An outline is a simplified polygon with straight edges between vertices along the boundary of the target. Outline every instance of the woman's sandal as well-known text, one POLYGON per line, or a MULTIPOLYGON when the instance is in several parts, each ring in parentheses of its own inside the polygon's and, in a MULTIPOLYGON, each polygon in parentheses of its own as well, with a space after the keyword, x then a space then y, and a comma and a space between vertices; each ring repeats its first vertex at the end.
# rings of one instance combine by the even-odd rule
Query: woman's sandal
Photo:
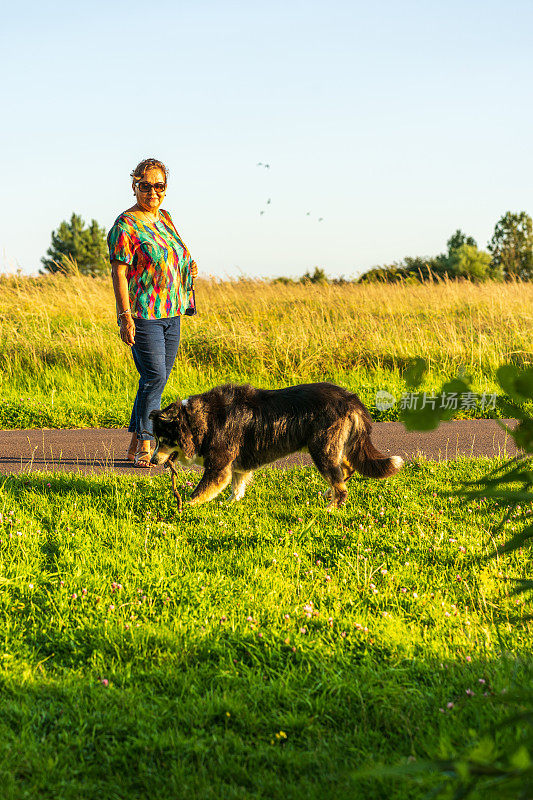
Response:
POLYGON ((133 462, 133 466, 144 468, 149 468, 153 465, 150 464, 151 455, 151 451, 141 450, 137 449, 133 462))

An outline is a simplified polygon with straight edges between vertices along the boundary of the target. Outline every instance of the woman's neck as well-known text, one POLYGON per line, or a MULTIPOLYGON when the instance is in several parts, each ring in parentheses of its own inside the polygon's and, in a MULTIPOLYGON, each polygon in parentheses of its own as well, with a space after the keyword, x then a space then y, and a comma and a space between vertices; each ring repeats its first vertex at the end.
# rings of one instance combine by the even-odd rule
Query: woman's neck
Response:
POLYGON ((160 216, 159 209, 155 212, 145 210, 141 208, 136 204, 128 210, 133 213, 134 213, 140 217, 144 221, 151 222, 155 222, 159 221, 160 216))

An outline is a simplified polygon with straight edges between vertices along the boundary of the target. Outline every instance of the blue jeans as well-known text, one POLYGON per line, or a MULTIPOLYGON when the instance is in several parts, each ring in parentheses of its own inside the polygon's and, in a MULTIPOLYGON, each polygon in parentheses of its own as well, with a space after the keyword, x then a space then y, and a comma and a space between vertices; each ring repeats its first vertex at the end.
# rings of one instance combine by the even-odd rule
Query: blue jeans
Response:
POLYGON ((134 361, 140 376, 138 389, 134 403, 128 431, 136 434, 139 440, 148 440, 153 438, 151 421, 148 417, 151 411, 160 408, 161 398, 177 354, 180 337, 180 316, 166 319, 135 319, 135 342, 131 349, 134 361))

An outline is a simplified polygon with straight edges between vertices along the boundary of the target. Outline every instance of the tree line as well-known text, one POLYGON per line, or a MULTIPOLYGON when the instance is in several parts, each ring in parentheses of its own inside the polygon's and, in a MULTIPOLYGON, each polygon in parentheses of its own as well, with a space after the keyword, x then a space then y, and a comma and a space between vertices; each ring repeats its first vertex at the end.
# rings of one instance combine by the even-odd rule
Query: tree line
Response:
POLYGON ((357 280, 362 283, 375 281, 392 282, 401 281, 422 281, 434 278, 467 278, 475 281, 496 280, 500 281, 517 279, 526 280, 533 280, 533 226, 531 217, 525 212, 516 213, 508 212, 496 223, 493 235, 487 245, 487 250, 480 249, 474 239, 459 229, 448 239, 446 252, 430 258, 420 257, 406 257, 402 261, 369 270, 357 280))
MULTIPOLYGON (((480 249, 473 237, 469 236, 459 229, 448 239, 446 252, 433 257, 408 256, 401 261, 371 269, 353 281, 344 278, 330 279, 323 268, 316 267, 313 272, 308 271, 299 280, 281 277, 272 280, 278 283, 363 283, 379 281, 390 283, 400 281, 414 282, 446 277, 450 279, 465 278, 475 281, 496 280, 533 280, 533 224, 530 216, 523 211, 519 213, 506 212, 496 224, 486 250, 480 249)), ((77 273, 94 276, 108 274, 110 270, 105 231, 94 219, 87 226, 80 215, 73 213, 69 221, 63 221, 51 236, 51 244, 41 261, 45 271, 52 273, 61 272, 68 274, 77 273)))

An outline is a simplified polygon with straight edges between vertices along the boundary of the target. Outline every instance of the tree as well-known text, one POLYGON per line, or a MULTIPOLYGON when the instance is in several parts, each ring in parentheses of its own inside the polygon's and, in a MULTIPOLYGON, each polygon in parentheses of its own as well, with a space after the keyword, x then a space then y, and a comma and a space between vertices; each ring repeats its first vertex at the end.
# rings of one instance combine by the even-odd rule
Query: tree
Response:
POLYGON ((450 278, 467 277, 473 280, 485 280, 489 278, 497 278, 501 275, 497 270, 491 269, 491 256, 477 248, 477 244, 474 238, 457 229, 447 242, 447 253, 443 253, 430 257, 426 256, 406 257, 401 261, 382 267, 377 267, 365 273, 357 281, 361 283, 380 281, 389 283, 401 281, 414 282, 423 282, 428 280, 450 278))
POLYGON ((322 268, 316 267, 312 275, 309 271, 304 274, 300 280, 301 283, 328 284, 328 280, 327 276, 325 272, 322 268))
POLYGON ((107 254, 107 247, 105 230, 93 219, 87 228, 81 216, 73 213, 69 222, 63 221, 51 235, 51 245, 47 251, 48 258, 42 258, 41 261, 46 270, 52 273, 58 272, 71 273, 73 264, 75 264, 81 274, 95 276, 109 273, 110 267, 107 254))
POLYGON ((450 258, 453 253, 460 249, 463 245, 467 245, 477 247, 477 243, 473 237, 467 235, 458 228, 453 235, 447 240, 448 258, 450 258))
POLYGON ((437 277, 443 277, 447 269, 446 256, 441 254, 435 257, 405 257, 402 261, 369 270, 359 277, 357 283, 378 282, 393 283, 401 281, 409 283, 422 282, 437 277))
POLYGON ((465 243, 452 251, 448 259, 448 269, 450 274, 454 277, 466 277, 476 281, 482 281, 493 277, 491 267, 491 255, 484 251, 479 250, 477 246, 465 243))
POLYGON ((518 278, 530 281, 533 277, 533 225, 531 217, 524 211, 517 214, 507 212, 496 224, 493 236, 488 245, 488 249, 492 254, 492 267, 495 272, 499 272, 505 279, 518 278))

